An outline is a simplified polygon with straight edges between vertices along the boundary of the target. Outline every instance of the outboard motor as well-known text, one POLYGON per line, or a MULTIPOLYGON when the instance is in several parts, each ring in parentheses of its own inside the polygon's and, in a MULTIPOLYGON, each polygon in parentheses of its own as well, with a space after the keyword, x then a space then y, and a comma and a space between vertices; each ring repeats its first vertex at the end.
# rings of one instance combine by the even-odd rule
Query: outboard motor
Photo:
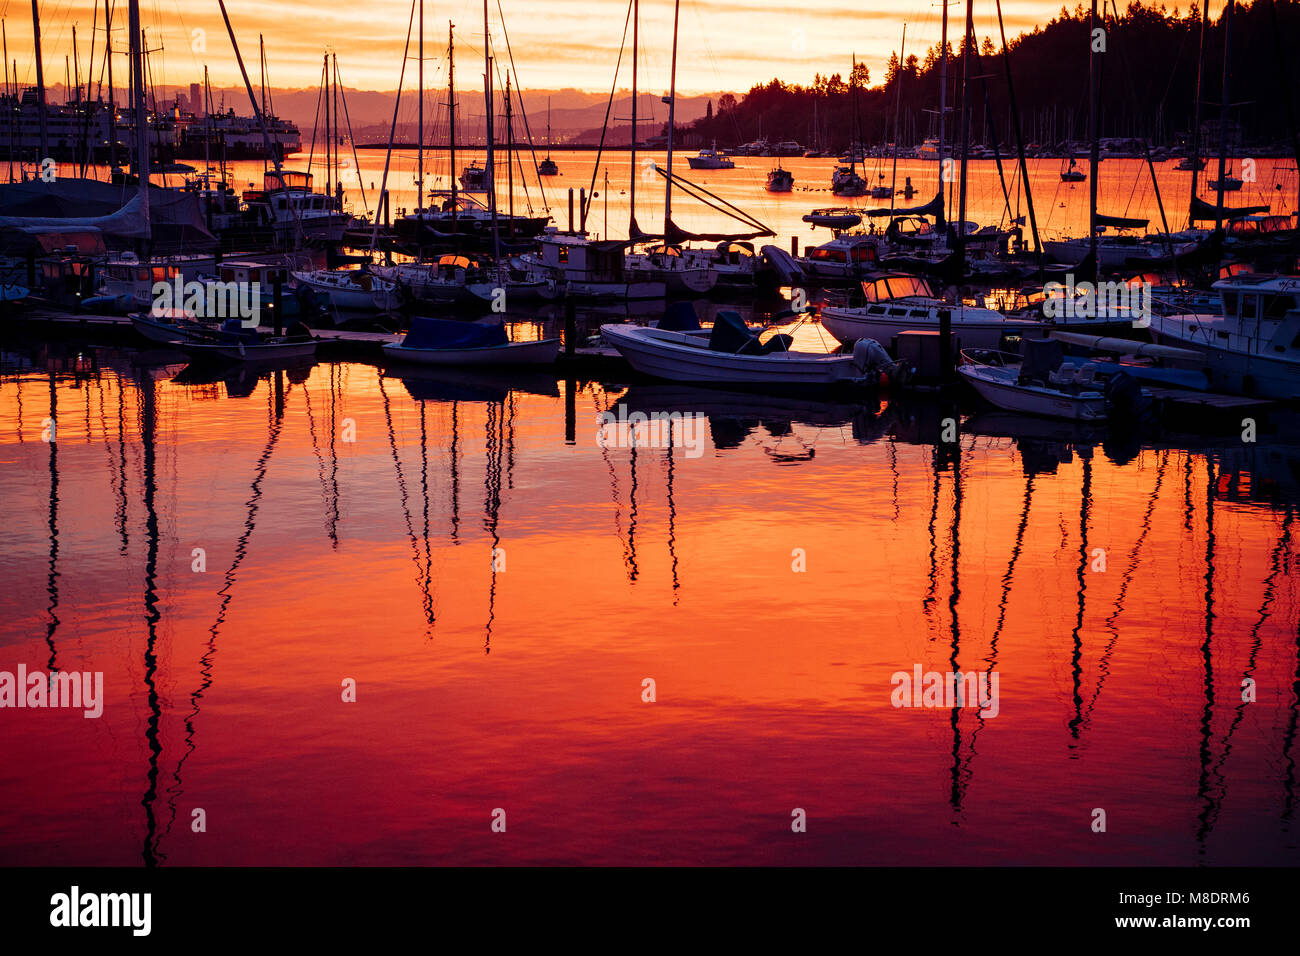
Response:
POLYGON ((1128 427, 1153 424, 1155 416, 1155 409, 1150 397, 1144 393, 1136 379, 1121 370, 1109 378, 1104 386, 1104 393, 1109 410, 1109 418, 1113 425, 1128 427))
POLYGON ((865 375, 875 372, 884 372, 893 368, 895 364, 885 349, 874 339, 863 338, 856 341, 853 346, 852 355, 852 363, 857 370, 865 375))

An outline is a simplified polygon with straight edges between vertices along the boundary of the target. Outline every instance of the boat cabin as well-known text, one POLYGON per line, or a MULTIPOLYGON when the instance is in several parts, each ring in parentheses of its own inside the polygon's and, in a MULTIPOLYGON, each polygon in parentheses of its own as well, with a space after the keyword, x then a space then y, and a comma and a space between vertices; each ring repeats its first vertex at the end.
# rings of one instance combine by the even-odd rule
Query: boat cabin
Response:
POLYGON ((286 288, 290 281, 289 270, 283 266, 249 261, 232 261, 221 262, 218 272, 220 281, 225 282, 251 283, 256 281, 263 289, 271 290, 277 277, 286 288))
POLYGON ((592 242, 581 236, 557 235, 541 236, 539 243, 541 265, 552 272, 562 274, 567 278, 622 281, 624 276, 624 259, 625 243, 617 241, 605 242, 592 242))
POLYGON ((1206 331, 1212 334, 1220 347, 1247 354, 1300 356, 1300 277, 1243 274, 1215 283, 1213 287, 1220 295, 1222 303, 1222 320, 1207 323, 1206 331))

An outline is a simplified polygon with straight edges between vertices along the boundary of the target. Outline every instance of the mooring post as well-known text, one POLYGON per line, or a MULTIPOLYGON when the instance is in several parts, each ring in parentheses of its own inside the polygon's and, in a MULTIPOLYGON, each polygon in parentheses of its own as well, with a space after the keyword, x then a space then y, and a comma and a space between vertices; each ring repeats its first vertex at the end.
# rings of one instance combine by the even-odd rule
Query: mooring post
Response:
POLYGON ((572 300, 567 300, 565 308, 564 343, 566 356, 572 357, 575 353, 577 332, 576 331, 576 306, 572 300))
POLYGON ((791 236, 791 255, 797 257, 799 254, 799 240, 798 236, 791 236))
POLYGON ((938 310, 940 344, 939 342, 940 376, 941 383, 947 384, 952 381, 954 372, 953 359, 951 344, 952 329, 951 310, 946 308, 938 310))
POLYGON ((587 208, 586 195, 585 186, 579 189, 579 203, 580 231, 585 234, 586 230, 587 208))
POLYGON ((277 337, 282 334, 282 322, 281 318, 282 308, 282 301, 283 279, 281 274, 277 272, 273 281, 273 295, 272 299, 273 327, 274 333, 277 337))
POLYGON ((565 442, 569 445, 576 445, 576 404, 577 382, 572 379, 565 379, 565 442))
POLYGON ((571 235, 574 231, 574 196, 573 187, 568 188, 568 230, 571 235))

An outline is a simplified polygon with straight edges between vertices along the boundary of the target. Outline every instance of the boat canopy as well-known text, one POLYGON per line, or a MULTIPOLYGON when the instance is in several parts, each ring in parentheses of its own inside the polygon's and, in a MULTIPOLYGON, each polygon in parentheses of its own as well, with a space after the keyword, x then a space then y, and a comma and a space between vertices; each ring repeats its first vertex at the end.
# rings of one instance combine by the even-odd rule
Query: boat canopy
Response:
POLYGON ((1107 227, 1119 229, 1139 229, 1148 227, 1149 219, 1143 219, 1112 216, 1096 213, 1096 224, 1100 227, 1107 227))
POLYGON ((508 341, 504 325, 500 323, 488 325, 478 323, 418 316, 412 318, 410 327, 403 343, 404 347, 422 349, 457 349, 482 348, 503 345, 508 341))
POLYGON ((1269 207, 1265 205, 1242 207, 1230 207, 1213 205, 1197 197, 1193 197, 1191 201, 1190 217, 1194 221, 1212 221, 1233 219, 1244 216, 1269 212, 1269 207))
POLYGON ((942 227, 945 221, 943 194, 941 190, 931 201, 920 206, 908 208, 882 208, 866 210, 866 215, 875 218, 912 215, 935 216, 936 225, 942 227))
POLYGON ((884 302, 910 296, 933 298, 934 294, 926 279, 908 274, 897 273, 880 276, 862 282, 862 290, 867 302, 884 302))
POLYGON ((283 188, 291 190, 298 190, 311 191, 313 176, 310 172, 285 170, 278 173, 273 171, 264 171, 263 184, 264 191, 271 192, 283 188))
POLYGON ((1020 381, 1047 381, 1049 375, 1060 368, 1064 360, 1064 348, 1063 343, 1053 338, 1036 339, 1025 337, 1021 339, 1021 352, 1022 360, 1020 381))

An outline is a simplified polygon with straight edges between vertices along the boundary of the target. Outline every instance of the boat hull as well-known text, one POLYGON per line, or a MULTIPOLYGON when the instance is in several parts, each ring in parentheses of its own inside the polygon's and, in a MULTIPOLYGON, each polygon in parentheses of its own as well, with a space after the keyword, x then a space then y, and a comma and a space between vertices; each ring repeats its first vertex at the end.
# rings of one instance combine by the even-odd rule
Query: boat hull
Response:
MULTIPOLYGON (((1300 361, 1295 358, 1273 357, 1227 349, 1208 343, 1202 338, 1191 333, 1180 321, 1155 316, 1152 320, 1151 330, 1159 343, 1193 349, 1205 356, 1204 363, 1200 368, 1208 375, 1211 390, 1288 401, 1300 400, 1300 361)), ((1186 366, 1185 361, 1174 364, 1186 366)))
POLYGON ((622 355, 637 372, 666 380, 706 384, 736 384, 766 386, 823 387, 861 383, 867 377, 854 365, 851 356, 792 352, 767 355, 740 355, 713 351, 698 344, 688 344, 689 335, 682 333, 668 333, 631 325, 606 325, 601 327, 602 338, 622 355))
POLYGON ((388 358, 405 363, 429 366, 466 366, 547 365, 555 363, 559 350, 560 338, 524 342, 512 342, 502 345, 477 348, 453 349, 427 349, 411 348, 398 344, 385 345, 382 350, 388 358))
POLYGON ((183 342, 178 344, 181 349, 196 360, 219 361, 229 363, 290 361, 314 357, 317 344, 314 340, 305 342, 270 343, 253 345, 227 344, 214 344, 183 342))
MULTIPOLYGON (((846 344, 862 339, 872 339, 887 344, 902 331, 939 331, 939 324, 934 318, 894 317, 886 315, 864 315, 855 311, 826 308, 820 314, 821 323, 836 340, 846 344)), ((1009 319, 996 321, 963 321, 955 308, 951 328, 960 341, 960 348, 999 349, 1004 334, 1040 330, 1044 327, 1039 323, 1009 319)))
POLYGON ((1016 385, 1014 369, 963 364, 958 371, 980 396, 991 404, 1004 410, 1077 422, 1093 422, 1106 420, 1106 398, 1099 392, 1085 392, 1078 395, 1071 395, 1050 389, 1016 385))

